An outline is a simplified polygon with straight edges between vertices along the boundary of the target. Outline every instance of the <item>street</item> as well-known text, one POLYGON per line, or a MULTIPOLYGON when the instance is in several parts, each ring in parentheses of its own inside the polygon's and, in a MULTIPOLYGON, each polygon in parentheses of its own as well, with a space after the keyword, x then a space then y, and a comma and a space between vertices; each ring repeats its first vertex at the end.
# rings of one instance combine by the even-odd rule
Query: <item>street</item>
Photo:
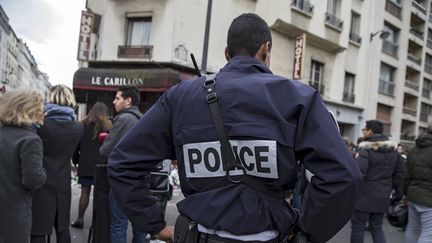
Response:
MULTIPOLYGON (((91 214, 92 208, 90 204, 85 215, 84 225, 83 229, 70 228, 71 232, 72 243, 83 243, 87 242, 88 234, 90 226, 91 220, 91 214)), ((384 230, 387 242, 392 243, 403 243, 403 231, 388 224, 386 220, 384 220, 384 230)), ((182 199, 181 193, 178 195, 173 197, 173 199, 169 202, 167 206, 166 218, 168 225, 173 225, 178 214, 175 204, 182 199)), ((341 231, 339 231, 328 243, 348 243, 350 240, 350 223, 348 222, 341 231)), ((80 186, 73 183, 72 188, 72 194, 71 217, 72 222, 77 216, 78 204, 80 193, 80 186)), ((365 232, 365 243, 372 243, 372 240, 370 232, 365 232)), ((128 227, 128 242, 132 241, 132 234, 131 227, 128 227)), ((51 242, 56 242, 53 234, 51 242)))

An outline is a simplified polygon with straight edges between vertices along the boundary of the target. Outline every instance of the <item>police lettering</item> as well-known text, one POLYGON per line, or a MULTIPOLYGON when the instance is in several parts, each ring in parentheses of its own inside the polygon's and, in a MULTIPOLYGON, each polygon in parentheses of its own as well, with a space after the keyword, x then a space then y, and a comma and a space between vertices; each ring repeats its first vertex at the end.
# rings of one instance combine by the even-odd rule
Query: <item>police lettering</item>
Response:
MULTIPOLYGON (((235 157, 242 164, 245 169, 247 174, 265 178, 278 178, 278 172, 276 156, 276 141, 266 140, 230 140, 235 157)), ((218 141, 189 144, 184 145, 183 147, 186 175, 189 178, 195 178, 216 177, 225 176, 226 172, 225 164, 222 160, 220 144, 218 141)), ((241 175, 242 171, 238 169, 230 172, 231 175, 241 175)))

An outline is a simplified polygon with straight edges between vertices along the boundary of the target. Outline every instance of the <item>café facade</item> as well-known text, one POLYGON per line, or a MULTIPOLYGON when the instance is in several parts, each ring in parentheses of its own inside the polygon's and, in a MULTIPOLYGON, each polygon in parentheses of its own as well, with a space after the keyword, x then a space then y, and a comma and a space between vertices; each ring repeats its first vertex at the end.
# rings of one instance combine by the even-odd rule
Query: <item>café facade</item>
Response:
POLYGON ((115 115, 112 103, 118 88, 122 86, 136 86, 140 92, 141 101, 139 105, 140 112, 144 112, 150 108, 163 92, 183 80, 187 80, 192 79, 195 75, 194 69, 173 63, 153 62, 146 63, 140 62, 108 62, 98 61, 89 63, 88 67, 79 68, 75 73, 73 79, 73 88, 78 104, 78 116, 81 120, 95 103, 99 101, 103 102, 108 106, 111 116, 115 115))

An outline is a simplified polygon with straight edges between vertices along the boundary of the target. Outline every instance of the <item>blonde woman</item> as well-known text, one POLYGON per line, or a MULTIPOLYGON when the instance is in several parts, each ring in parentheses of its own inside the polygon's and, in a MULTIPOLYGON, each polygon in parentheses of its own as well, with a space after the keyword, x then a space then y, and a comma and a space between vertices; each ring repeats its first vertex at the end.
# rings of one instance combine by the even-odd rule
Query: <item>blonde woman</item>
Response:
POLYGON ((70 162, 73 152, 79 141, 83 132, 83 125, 76 120, 76 116, 74 110, 76 103, 74 95, 71 89, 64 85, 56 85, 51 88, 49 93, 48 102, 45 106, 46 115, 44 121, 44 125, 38 129, 38 133, 43 142, 44 153, 43 154, 43 165, 47 173, 46 184, 41 188, 36 190, 33 197, 33 219, 31 234, 31 242, 36 243, 41 242, 45 243, 52 233, 53 225, 55 230, 58 243, 71 243, 69 230, 70 218, 71 190, 71 167, 70 162))
POLYGON ((43 147, 42 141, 31 126, 39 126, 43 123, 44 115, 43 96, 35 91, 20 91, 9 91, 0 97, 0 216, 0 242, 28 242, 29 240, 32 218, 31 210, 32 194, 34 189, 40 187, 44 184, 46 176, 45 171, 42 166, 43 147))

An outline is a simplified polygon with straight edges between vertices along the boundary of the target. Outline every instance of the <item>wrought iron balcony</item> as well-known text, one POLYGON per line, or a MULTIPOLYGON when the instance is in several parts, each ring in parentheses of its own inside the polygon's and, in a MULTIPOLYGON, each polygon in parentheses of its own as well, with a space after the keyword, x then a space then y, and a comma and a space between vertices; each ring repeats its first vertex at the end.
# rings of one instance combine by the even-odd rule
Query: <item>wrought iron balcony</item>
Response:
POLYGON ((359 44, 360 44, 362 39, 357 33, 351 32, 350 32, 349 36, 350 40, 359 44))
POLYGON ((351 103, 354 103, 355 101, 355 94, 350 92, 345 92, 344 90, 343 95, 343 101, 351 103))
POLYGON ((400 137, 401 140, 405 140, 412 141, 416 138, 415 137, 414 135, 405 134, 401 134, 400 137))
POLYGON ((393 82, 381 80, 379 82, 379 93, 386 94, 384 95, 394 96, 394 90, 395 84, 393 82))
POLYGON ((409 107, 405 106, 403 108, 403 112, 404 114, 408 114, 412 116, 416 116, 416 111, 418 111, 414 108, 409 107))
POLYGON ((391 42, 392 41, 383 40, 382 49, 383 52, 392 56, 397 57, 398 48, 398 44, 391 42))
POLYGON ((423 40, 424 36, 424 32, 423 32, 419 30, 414 27, 411 26, 410 30, 409 31, 409 32, 422 40, 423 40))
POLYGON ((408 60, 409 60, 419 65, 421 65, 421 58, 414 55, 415 54, 408 53, 407 56, 408 60))
POLYGON ((313 14, 313 11, 314 7, 309 1, 305 0, 293 0, 291 5, 296 8, 304 12, 309 14, 313 14))
POLYGON ((343 20, 342 20, 335 15, 331 14, 333 13, 326 12, 325 17, 325 22, 330 25, 340 30, 342 30, 343 26, 343 20))
POLYGON ((416 9, 422 13, 426 15, 427 9, 426 11, 426 7, 425 9, 421 4, 414 0, 412 0, 412 6, 416 9))
POLYGON ((124 46, 118 46, 118 57, 121 58, 130 58, 147 59, 151 59, 152 57, 153 46, 151 45, 145 45, 133 46, 128 45, 124 46))
POLYGON ((324 94, 325 87, 326 86, 321 83, 316 81, 309 81, 309 85, 315 89, 322 95, 324 94))
POLYGON ((405 86, 415 90, 418 91, 419 89, 419 84, 416 82, 410 80, 406 80, 405 82, 405 86))

